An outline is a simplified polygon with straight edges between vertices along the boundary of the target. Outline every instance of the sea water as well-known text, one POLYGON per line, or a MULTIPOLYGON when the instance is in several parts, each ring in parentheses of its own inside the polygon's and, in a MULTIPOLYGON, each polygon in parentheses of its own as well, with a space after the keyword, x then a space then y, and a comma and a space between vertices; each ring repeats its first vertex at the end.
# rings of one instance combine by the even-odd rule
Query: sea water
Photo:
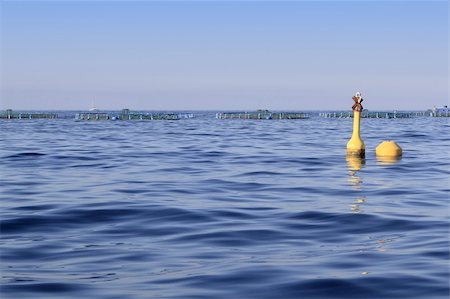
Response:
POLYGON ((449 298, 449 122, 447 118, 361 119, 361 134, 366 146, 366 159, 346 159, 346 144, 351 135, 352 119, 327 119, 313 116, 304 120, 217 120, 213 113, 197 113, 196 118, 176 121, 118 121, 78 122, 71 119, 0 121, 1 143, 1 298, 298 298, 449 298), (380 161, 375 156, 375 148, 382 140, 395 140, 404 150, 402 159, 392 162, 380 161))

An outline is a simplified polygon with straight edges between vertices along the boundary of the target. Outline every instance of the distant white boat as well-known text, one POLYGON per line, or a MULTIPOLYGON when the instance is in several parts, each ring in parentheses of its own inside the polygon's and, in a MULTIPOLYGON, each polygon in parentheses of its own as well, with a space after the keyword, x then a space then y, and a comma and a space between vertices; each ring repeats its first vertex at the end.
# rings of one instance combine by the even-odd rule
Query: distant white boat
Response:
POLYGON ((95 112, 100 111, 98 110, 100 109, 96 108, 94 99, 92 102, 92 105, 90 109, 88 110, 91 112, 95 112))
POLYGON ((430 112, 430 116, 439 117, 450 117, 450 108, 446 105, 442 107, 438 107, 434 106, 432 110, 430 112))

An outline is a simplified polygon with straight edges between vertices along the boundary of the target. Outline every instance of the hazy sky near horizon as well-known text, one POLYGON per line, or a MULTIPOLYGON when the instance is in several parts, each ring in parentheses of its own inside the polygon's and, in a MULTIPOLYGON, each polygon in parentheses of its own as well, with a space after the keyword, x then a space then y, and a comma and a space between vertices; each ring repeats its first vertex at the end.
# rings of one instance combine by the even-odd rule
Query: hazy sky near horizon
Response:
POLYGON ((218 109, 270 109, 309 110, 350 109, 353 103, 351 97, 357 90, 362 91, 366 109, 425 109, 448 104, 448 73, 449 47, 448 24, 449 8, 448 1, 6 1, 1 2, 1 109, 88 109, 94 104, 101 109, 218 109))

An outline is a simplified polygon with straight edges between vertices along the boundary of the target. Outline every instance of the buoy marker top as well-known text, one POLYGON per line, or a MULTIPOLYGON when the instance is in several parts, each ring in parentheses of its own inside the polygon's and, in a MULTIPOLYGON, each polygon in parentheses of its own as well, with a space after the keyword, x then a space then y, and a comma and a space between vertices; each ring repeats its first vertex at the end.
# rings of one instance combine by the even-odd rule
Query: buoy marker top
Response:
POLYGON ((352 110, 355 111, 362 111, 363 109, 363 108, 362 104, 361 104, 363 100, 362 96, 360 92, 356 92, 356 93, 352 98, 355 102, 356 103, 352 106, 352 110))

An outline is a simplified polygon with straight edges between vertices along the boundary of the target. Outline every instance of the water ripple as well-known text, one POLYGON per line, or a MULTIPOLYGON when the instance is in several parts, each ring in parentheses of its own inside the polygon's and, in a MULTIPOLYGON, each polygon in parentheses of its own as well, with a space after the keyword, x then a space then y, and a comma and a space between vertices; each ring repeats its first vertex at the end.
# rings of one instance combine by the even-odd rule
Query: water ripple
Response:
POLYGON ((352 125, 352 119, 324 119, 314 116, 304 121, 223 121, 214 119, 214 113, 201 112, 196 119, 174 122, 76 122, 69 119, 46 121, 0 122, 0 131, 8 133, 8 141, 0 147, 1 199, 1 298, 118 298, 284 298, 449 298, 449 271, 448 182, 449 169, 448 152, 450 139, 440 133, 448 129, 448 119, 416 118, 401 120, 363 119, 362 130, 367 152, 365 160, 346 160, 345 147, 352 125), (404 158, 393 163, 384 163, 375 157, 374 149, 382 139, 393 139, 403 147, 404 158))

